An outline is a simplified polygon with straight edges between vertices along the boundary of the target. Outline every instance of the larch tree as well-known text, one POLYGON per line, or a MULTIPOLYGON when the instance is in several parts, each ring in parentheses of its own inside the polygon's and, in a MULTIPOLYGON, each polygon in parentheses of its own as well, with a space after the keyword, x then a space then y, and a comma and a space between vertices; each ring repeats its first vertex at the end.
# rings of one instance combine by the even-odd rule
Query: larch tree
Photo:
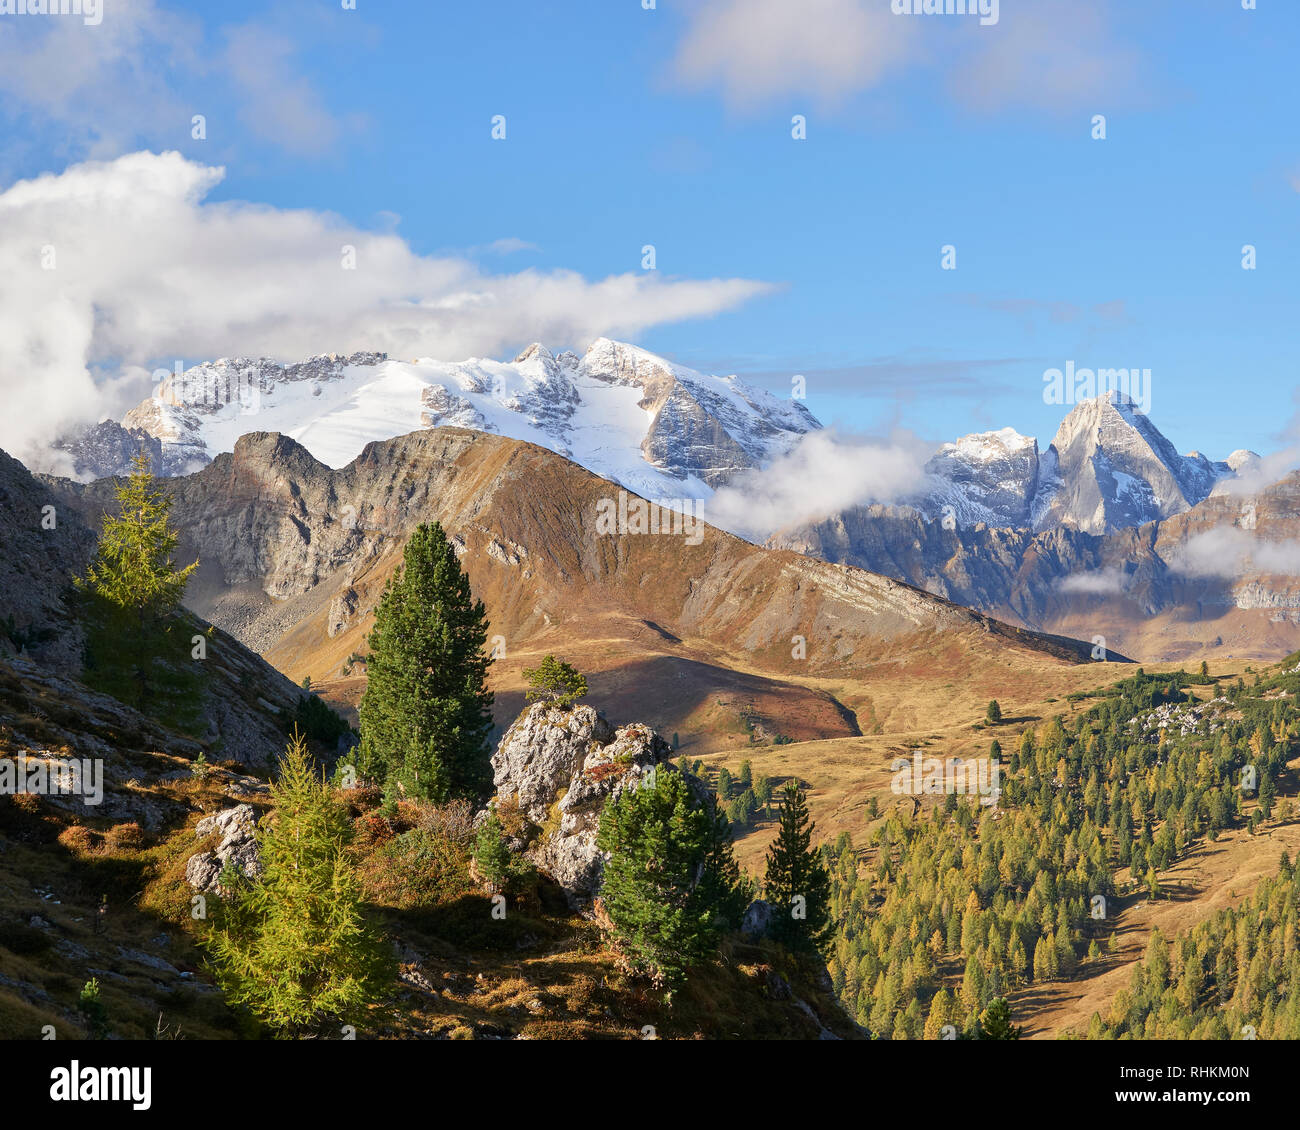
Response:
POLYGON ((162 697, 177 698, 192 690, 194 675, 184 667, 187 641, 180 629, 177 615, 186 585, 198 562, 178 569, 173 560, 179 537, 170 522, 171 496, 158 486, 143 450, 134 457, 132 473, 116 486, 117 515, 106 514, 96 552, 83 577, 76 578, 76 586, 88 599, 87 682, 141 709, 149 709, 162 697))
POLYGON ((256 832, 262 873, 251 881, 231 866, 221 876, 225 896, 204 943, 218 980, 230 1001, 244 1007, 279 1035, 292 1037, 324 1032, 330 1025, 358 1021, 368 1005, 381 1000, 391 987, 397 970, 390 946, 365 920, 358 877, 346 851, 353 830, 345 808, 326 781, 314 770, 303 736, 296 732, 288 747, 272 792, 273 810, 256 832))

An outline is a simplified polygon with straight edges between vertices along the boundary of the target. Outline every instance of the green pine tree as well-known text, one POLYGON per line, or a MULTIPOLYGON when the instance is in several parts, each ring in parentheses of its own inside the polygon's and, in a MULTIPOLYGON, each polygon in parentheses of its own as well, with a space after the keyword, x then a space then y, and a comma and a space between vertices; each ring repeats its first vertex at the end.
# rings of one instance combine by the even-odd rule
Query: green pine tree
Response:
POLYGON ((107 1010, 100 997, 100 986, 97 978, 93 977, 83 986, 78 999, 78 1010, 85 1019, 89 1038, 99 1040, 107 1039, 109 1031, 107 1010))
POLYGON ((198 562, 178 570, 172 560, 179 537, 170 524, 171 496, 159 488, 151 472, 148 456, 142 450, 133 460, 133 472, 115 488, 118 515, 106 515, 96 553, 85 574, 74 581, 88 602, 87 616, 86 681, 91 685, 147 712, 181 707, 180 714, 191 714, 197 678, 189 659, 189 637, 177 615, 186 585, 198 562))
POLYGON ((257 880, 244 880, 234 868, 227 868, 222 881, 233 883, 204 942, 216 975, 229 1000, 245 1007, 281 1036, 298 1036, 324 1031, 328 1025, 357 1021, 367 1005, 383 998, 393 982, 396 967, 388 944, 365 923, 357 875, 346 853, 352 825, 329 785, 314 771, 303 736, 296 732, 282 761, 280 777, 272 789, 274 809, 257 831, 262 870, 257 880))
POLYGON ((495 811, 489 810, 489 814, 481 824, 474 841, 473 856, 478 873, 499 891, 505 887, 510 876, 512 857, 504 839, 502 824, 495 811))
POLYGON ((469 581, 439 523, 419 525, 406 544, 402 571, 391 579, 377 609, 367 661, 367 687, 359 708, 361 741, 358 761, 361 772, 386 784, 397 784, 406 792, 441 802, 457 796, 475 797, 486 792, 490 784, 489 743, 493 695, 486 689, 487 670, 492 660, 484 650, 488 627, 483 603, 472 598, 469 581))
POLYGON ((523 673, 529 684, 525 697, 526 702, 541 701, 566 711, 588 692, 587 679, 571 665, 558 660, 553 655, 547 654, 536 668, 525 668, 523 673))
POLYGON ((980 1038, 987 1040, 1019 1040, 1023 1034, 1023 1028, 1013 1025, 1009 1004, 1005 998, 997 997, 992 1000, 980 1016, 980 1038))
POLYGON ((722 933, 743 908, 738 869, 732 853, 729 827, 712 799, 703 804, 695 798, 685 777, 662 764, 641 787, 627 789, 605 804, 596 841, 601 850, 612 854, 606 865, 600 894, 611 925, 612 941, 626 968, 666 989, 668 998, 684 982, 689 969, 714 957, 722 933))
POLYGON ((803 792, 797 781, 791 780, 784 789, 777 836, 768 851, 765 881, 765 898, 774 906, 773 935, 792 949, 817 950, 828 940, 833 928, 829 910, 830 876, 818 850, 812 846, 812 836, 815 826, 810 822, 803 792))

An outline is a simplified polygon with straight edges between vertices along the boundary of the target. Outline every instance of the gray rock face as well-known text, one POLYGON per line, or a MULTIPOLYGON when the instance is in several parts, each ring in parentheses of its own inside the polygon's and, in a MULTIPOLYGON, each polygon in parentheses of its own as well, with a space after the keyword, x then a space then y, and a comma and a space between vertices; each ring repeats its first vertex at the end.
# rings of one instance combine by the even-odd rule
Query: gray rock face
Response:
POLYGON ((184 473, 189 462, 164 453, 162 441, 141 428, 128 428, 109 418, 55 443, 55 448, 66 452, 73 458, 73 476, 86 481, 125 473, 131 466, 132 459, 143 449, 150 459, 150 465, 156 474, 171 475, 184 473))
POLYGON ((251 805, 242 804, 207 817, 197 823, 196 836, 205 837, 215 832, 221 834, 221 839, 214 851, 195 854, 187 861, 186 880, 196 890, 219 893, 219 877, 227 863, 235 866, 251 879, 260 875, 262 868, 255 837, 257 815, 251 805))
POLYGON ((740 931, 743 939, 752 942, 767 936, 771 928, 773 914, 772 905, 762 899, 755 899, 746 909, 742 919, 740 931))
POLYGON ((998 526, 1023 527, 1030 525, 1032 507, 1040 486, 1040 455, 1036 439, 1019 435, 1011 427, 999 431, 966 436, 956 442, 943 445, 926 465, 926 471, 937 483, 922 505, 924 512, 937 517, 950 516, 960 525, 970 525, 980 522, 998 526))
POLYGON ((72 507, 50 491, 45 480, 32 476, 21 463, 0 451, 0 526, 4 539, 4 551, 0 555, 0 657, 23 654, 64 673, 79 668, 83 635, 71 612, 72 575, 82 572, 94 551, 95 536, 72 507))
POLYGON ((566 712, 538 702, 524 712, 508 730, 491 760, 494 772, 494 785, 499 796, 516 796, 521 811, 530 821, 540 826, 546 822, 550 808, 560 793, 571 785, 589 753, 612 740, 615 731, 592 707, 580 705, 566 712))
POLYGON ((725 484, 741 471, 763 466, 776 454, 784 452, 801 436, 822 426, 802 404, 753 389, 735 378, 707 378, 635 347, 599 338, 582 358, 580 371, 605 383, 639 388, 643 395, 639 405, 653 417, 640 448, 647 461, 682 477, 695 475, 714 488, 725 484))
POLYGON ((421 424, 427 427, 438 426, 454 426, 472 428, 480 430, 491 430, 481 413, 466 398, 451 392, 442 384, 427 386, 421 393, 421 424))
POLYGON ((527 838, 527 856, 564 889, 572 905, 584 908, 599 890, 605 859, 595 843, 604 804, 626 789, 640 786, 658 766, 675 773, 669 745, 645 724, 632 724, 615 730, 590 707, 580 706, 567 712, 538 703, 525 711, 506 734, 492 760, 498 803, 517 797, 520 810, 535 828, 527 838))
MULTIPOLYGON (((1300 473, 1293 473, 1278 482, 1246 494, 1220 488, 1186 512, 1102 536, 1063 526, 1038 531, 960 524, 948 529, 911 508, 874 506, 847 511, 831 519, 772 539, 771 544, 882 573, 962 604, 1039 631, 1081 634, 1080 623, 1121 649, 1122 631, 1143 618, 1185 608, 1187 621, 1198 621, 1215 609, 1276 609, 1288 618, 1300 608, 1300 561, 1293 549, 1300 536, 1300 473)), ((1208 646, 1223 646, 1223 638, 1205 637, 1208 646)), ((1287 633, 1276 646, 1292 647, 1287 633)))
POLYGON ((1143 413, 1123 394, 1112 392, 1078 404, 1063 420, 1049 449, 1040 453, 1037 442, 1010 429, 967 436, 943 446, 927 465, 932 487, 913 501, 928 518, 951 517, 959 525, 985 524, 1005 528, 1041 530, 1065 527, 1096 534, 1108 534, 1181 513, 1205 499, 1218 483, 1259 458, 1248 451, 1234 452, 1227 462, 1212 462, 1197 452, 1182 456, 1143 413))
POLYGON ((1038 499, 1034 505, 1036 527, 1067 525, 1087 532, 1106 534, 1183 512, 1206 498, 1219 480, 1233 472, 1227 463, 1212 463, 1200 455, 1181 456, 1153 423, 1120 393, 1109 393, 1076 406, 1062 423, 1053 442, 1056 485, 1050 496, 1038 499))

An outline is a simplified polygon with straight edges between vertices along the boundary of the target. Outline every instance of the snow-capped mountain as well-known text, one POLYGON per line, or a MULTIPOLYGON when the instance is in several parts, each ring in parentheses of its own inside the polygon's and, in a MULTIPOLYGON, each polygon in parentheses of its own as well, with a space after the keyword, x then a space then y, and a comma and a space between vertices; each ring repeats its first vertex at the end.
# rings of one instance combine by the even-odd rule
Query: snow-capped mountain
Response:
POLYGON ((1037 441, 1008 427, 996 431, 969 435, 942 446, 926 465, 926 471, 934 485, 920 505, 930 516, 949 516, 965 526, 983 522, 989 525, 1023 527, 1031 524, 1031 508, 1039 489, 1040 459, 1037 441))
POLYGON ((1035 440, 1009 428, 965 437, 942 447, 926 466, 934 484, 918 505, 930 517, 946 515, 967 526, 981 521, 990 526, 1038 530, 1066 525, 1090 533, 1109 533, 1184 512, 1209 496, 1215 485, 1258 457, 1251 452, 1236 451, 1226 461, 1212 462, 1197 451, 1181 456, 1133 401, 1114 390, 1076 406, 1062 422, 1051 445, 1041 453, 1035 440))
POLYGON ((546 447, 647 498, 705 498, 740 470, 764 465, 821 425, 803 405, 748 386, 735 377, 703 375, 636 347, 601 338, 581 357, 569 351, 556 356, 540 344, 531 345, 509 363, 476 358, 453 363, 424 358, 400 362, 377 352, 320 356, 286 367, 267 359, 232 358, 201 364, 161 382, 153 394, 117 423, 105 422, 62 445, 72 456, 80 478, 119 474, 142 441, 158 452, 163 473, 176 474, 203 466, 219 453, 232 450, 240 434, 277 430, 297 440, 326 465, 339 468, 354 459, 369 442, 444 424, 497 433, 546 447))

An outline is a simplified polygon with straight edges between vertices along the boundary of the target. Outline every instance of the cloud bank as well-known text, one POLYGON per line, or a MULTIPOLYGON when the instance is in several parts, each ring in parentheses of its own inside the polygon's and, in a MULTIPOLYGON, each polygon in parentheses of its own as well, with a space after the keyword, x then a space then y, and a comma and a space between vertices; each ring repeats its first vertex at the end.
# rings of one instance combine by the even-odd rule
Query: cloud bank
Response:
POLYGON ((394 233, 363 231, 328 213, 205 200, 225 172, 174 154, 141 152, 15 183, 0 194, 0 374, 7 410, 0 418, 0 447, 29 460, 64 429, 113 413, 148 394, 150 370, 222 356, 250 355, 292 360, 324 352, 375 349, 397 356, 495 356, 533 340, 580 346, 601 335, 635 336, 655 325, 724 312, 772 289, 767 283, 742 279, 672 280, 655 273, 621 274, 594 281, 565 269, 494 274, 463 258, 420 256, 394 233))
POLYGON ((857 436, 829 428, 807 433, 792 450, 763 469, 745 473, 717 492, 704 506, 704 517, 709 523, 759 543, 778 530, 825 518, 846 508, 876 503, 889 504, 921 492, 929 482, 924 466, 933 453, 933 446, 908 432, 897 431, 886 439, 857 436))
POLYGON ((1172 570, 1186 576, 1200 578, 1231 578, 1257 573, 1293 576, 1300 572, 1300 544, 1293 540, 1266 540, 1247 530, 1238 527, 1222 526, 1191 536, 1168 561, 1172 570))
POLYGON ((1144 71, 1139 53, 1113 36, 1105 0, 1000 0, 997 23, 983 27, 977 16, 895 15, 889 0, 700 0, 672 63, 672 76, 687 88, 718 89, 729 105, 743 108, 803 94, 822 104, 834 104, 914 70, 926 74, 953 101, 975 112, 995 112, 1011 107, 1062 110, 1092 106, 1102 97, 1108 107, 1137 93, 1135 76, 1144 71))

